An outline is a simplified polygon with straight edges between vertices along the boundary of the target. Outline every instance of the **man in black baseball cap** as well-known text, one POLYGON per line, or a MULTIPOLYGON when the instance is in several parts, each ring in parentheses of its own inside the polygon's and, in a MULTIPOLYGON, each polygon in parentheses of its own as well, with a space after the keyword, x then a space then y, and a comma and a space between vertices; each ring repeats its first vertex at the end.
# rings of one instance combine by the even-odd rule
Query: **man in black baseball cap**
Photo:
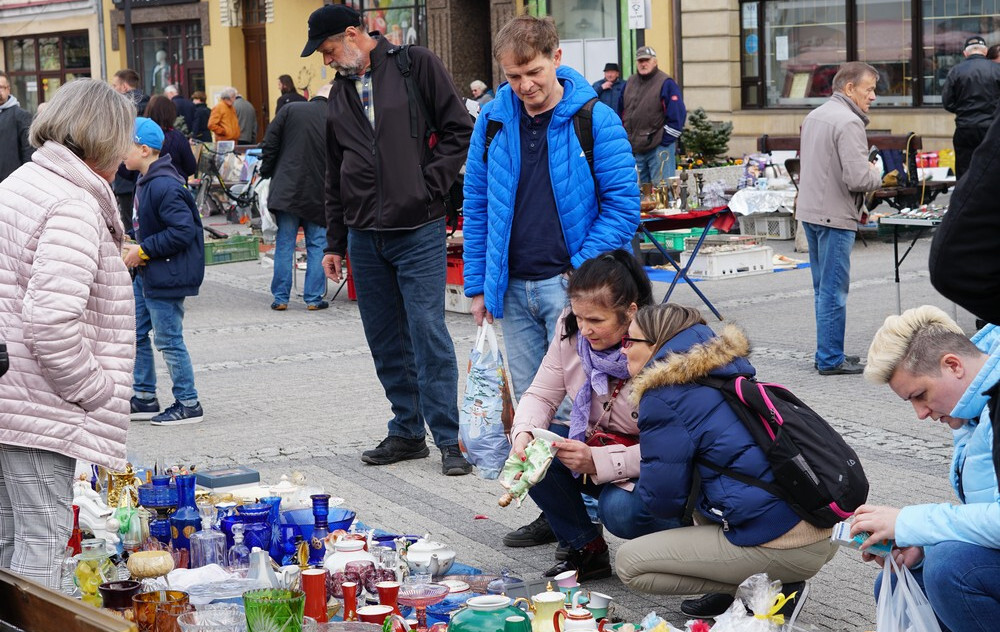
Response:
POLYGON ((313 54, 320 45, 328 38, 342 33, 349 27, 361 28, 361 16, 355 9, 340 4, 322 6, 311 14, 308 21, 308 40, 301 54, 302 57, 307 57, 313 54))
POLYGON ((967 38, 963 52, 965 59, 950 70, 942 88, 942 104, 946 110, 955 114, 956 128, 953 137, 953 145, 955 152, 955 176, 960 178, 968 169, 974 150, 979 146, 994 118, 997 103, 1000 99, 1000 65, 986 59, 987 46, 983 37, 977 35, 967 38))

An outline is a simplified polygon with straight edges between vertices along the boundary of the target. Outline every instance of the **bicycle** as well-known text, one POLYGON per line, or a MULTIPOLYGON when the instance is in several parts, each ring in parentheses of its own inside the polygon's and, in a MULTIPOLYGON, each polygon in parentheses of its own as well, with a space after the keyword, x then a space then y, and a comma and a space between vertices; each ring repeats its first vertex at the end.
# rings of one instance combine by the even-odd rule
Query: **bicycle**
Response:
POLYGON ((195 198, 196 205, 202 217, 225 214, 228 222, 237 223, 260 224, 259 200, 255 189, 260 179, 258 170, 259 161, 252 166, 248 182, 225 183, 219 168, 220 158, 232 153, 231 151, 218 152, 203 143, 199 185, 195 198))

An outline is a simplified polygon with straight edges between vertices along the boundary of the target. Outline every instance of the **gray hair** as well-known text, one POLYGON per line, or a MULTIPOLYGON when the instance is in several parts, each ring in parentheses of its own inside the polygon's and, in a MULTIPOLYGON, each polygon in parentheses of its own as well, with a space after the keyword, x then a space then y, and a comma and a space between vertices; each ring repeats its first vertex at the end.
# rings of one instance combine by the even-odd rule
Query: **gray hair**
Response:
POLYGON ((886 318, 881 328, 877 331, 869 349, 864 374, 865 378, 876 384, 888 383, 897 370, 901 368, 915 375, 940 376, 940 358, 946 354, 951 353, 966 357, 975 357, 979 351, 965 335, 962 329, 940 308, 928 305, 905 310, 901 315, 892 315, 886 318))
POLYGON ((866 63, 858 61, 852 61, 841 65, 833 80, 832 87, 834 92, 844 92, 847 84, 857 84, 867 76, 872 76, 877 83, 880 76, 878 70, 866 63))
POLYGON ((487 85, 483 81, 479 80, 475 80, 470 83, 470 89, 477 90, 484 92, 487 90, 487 85))
POLYGON ((235 99, 236 95, 238 94, 236 89, 232 87, 226 87, 221 90, 220 95, 220 99, 235 99))
POLYGON ((179 94, 179 90, 176 86, 171 84, 166 86, 163 90, 163 94, 168 96, 177 95, 179 94))
POLYGON ((37 113, 30 128, 30 142, 35 148, 40 147, 48 140, 64 146, 89 163, 95 171, 106 171, 116 169, 132 145, 134 133, 135 107, 130 99, 102 81, 86 78, 80 78, 69 82, 61 87, 47 103, 47 107, 37 113))

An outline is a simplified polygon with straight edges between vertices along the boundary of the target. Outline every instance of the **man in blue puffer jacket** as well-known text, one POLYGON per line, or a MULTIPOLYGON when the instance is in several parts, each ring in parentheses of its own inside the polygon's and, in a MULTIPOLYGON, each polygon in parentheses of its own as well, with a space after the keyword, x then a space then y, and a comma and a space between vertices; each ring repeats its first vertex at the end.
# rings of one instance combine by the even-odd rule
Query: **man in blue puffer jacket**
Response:
MULTIPOLYGON (((953 429, 955 449, 950 472, 951 483, 961 504, 942 503, 917 505, 901 508, 865 505, 857 508, 851 533, 871 532, 870 544, 883 539, 895 539, 892 555, 901 565, 906 565, 923 588, 943 628, 953 631, 994 629, 1000 617, 1000 501, 992 454, 993 434, 986 392, 1000 382, 1000 327, 989 325, 968 341, 960 327, 939 308, 932 306, 922 306, 888 318, 875 336, 868 354, 865 378, 877 383, 887 383, 896 394, 910 402, 920 419, 931 418, 948 424, 953 429)), ((884 561, 866 553, 867 560, 884 561)))
POLYGON ((598 254, 619 248, 629 249, 639 221, 639 198, 634 159, 618 114, 600 102, 593 106, 594 176, 574 130, 574 115, 596 94, 584 77, 571 68, 560 66, 561 50, 553 21, 520 15, 502 28, 495 39, 494 54, 509 82, 498 90, 495 100, 484 105, 473 133, 466 167, 463 214, 465 294, 473 299, 473 311, 477 324, 497 318, 505 319, 503 330, 515 396, 518 400, 530 384, 556 330, 558 318, 567 305, 565 273, 598 254), (486 149, 486 135, 490 120, 503 124, 486 149))

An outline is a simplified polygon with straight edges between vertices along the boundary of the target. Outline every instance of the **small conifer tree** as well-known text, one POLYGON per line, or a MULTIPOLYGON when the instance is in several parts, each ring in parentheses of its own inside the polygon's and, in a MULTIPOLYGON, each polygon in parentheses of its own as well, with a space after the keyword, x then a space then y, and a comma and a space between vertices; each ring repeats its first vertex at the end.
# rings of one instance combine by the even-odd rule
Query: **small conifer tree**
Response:
POLYGON ((731 122, 712 121, 708 117, 704 108, 699 107, 690 113, 687 124, 682 131, 681 140, 685 150, 689 156, 702 161, 704 166, 711 166, 718 158, 726 155, 733 127, 731 122))

